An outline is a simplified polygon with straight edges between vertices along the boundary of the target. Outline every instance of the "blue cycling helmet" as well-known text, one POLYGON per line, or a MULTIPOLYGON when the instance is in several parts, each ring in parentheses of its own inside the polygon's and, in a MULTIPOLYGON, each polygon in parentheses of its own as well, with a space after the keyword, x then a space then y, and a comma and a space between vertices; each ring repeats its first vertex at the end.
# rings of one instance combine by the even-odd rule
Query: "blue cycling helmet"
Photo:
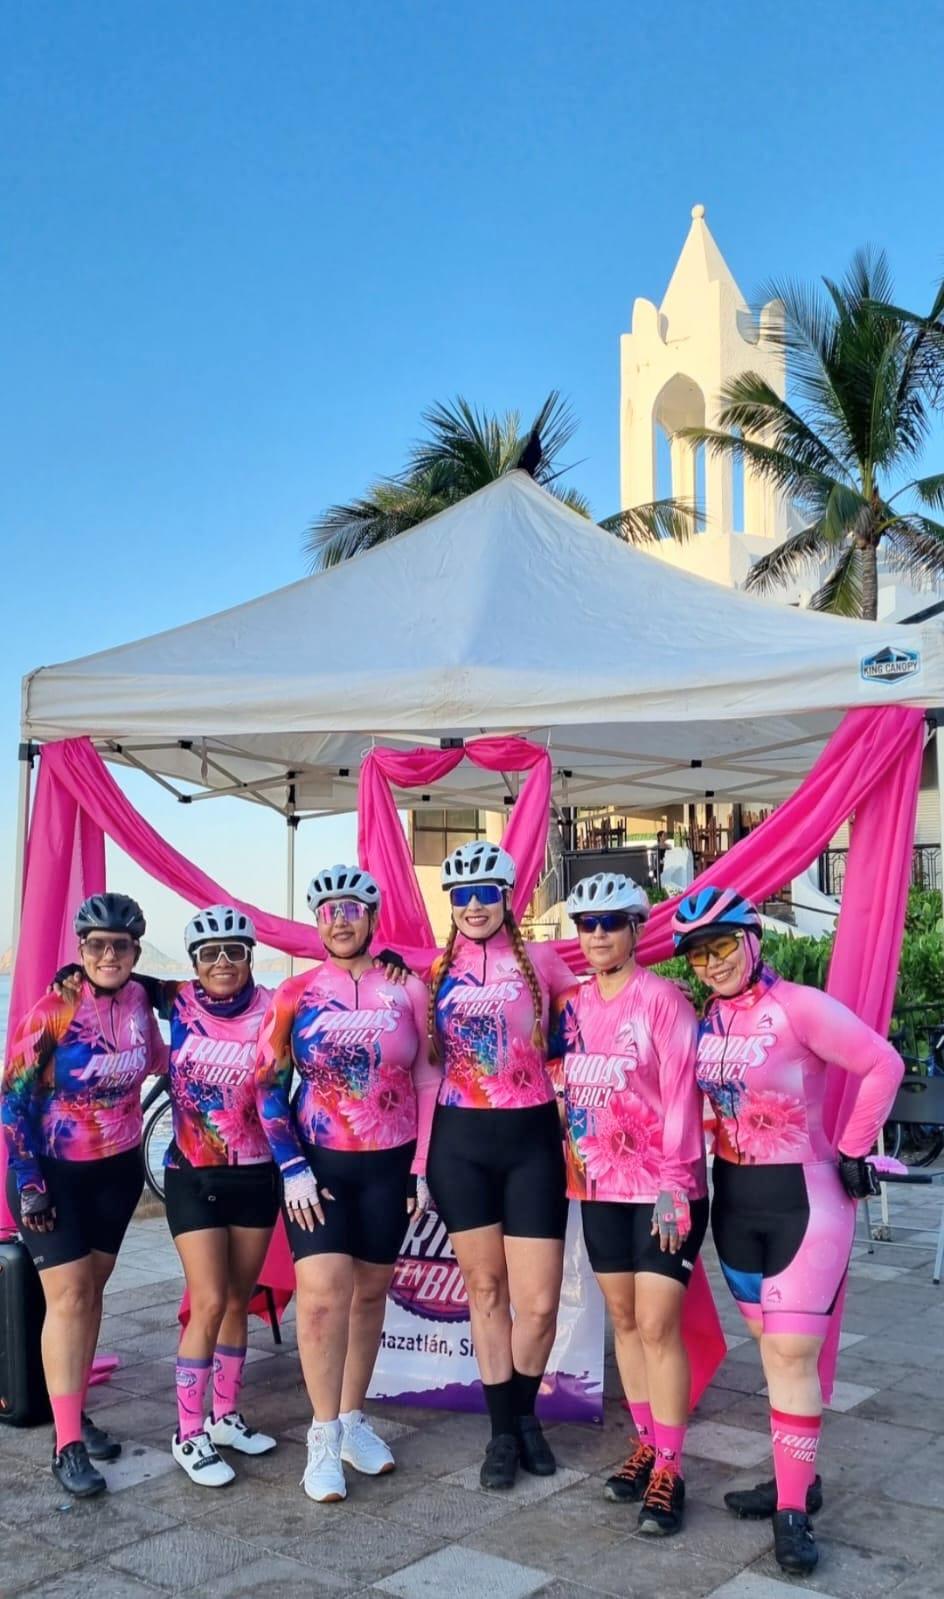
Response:
POLYGON ((755 906, 735 890, 707 886, 688 895, 679 902, 672 919, 675 952, 682 953, 700 936, 709 935, 723 928, 738 929, 760 936, 762 931, 761 917, 755 906))

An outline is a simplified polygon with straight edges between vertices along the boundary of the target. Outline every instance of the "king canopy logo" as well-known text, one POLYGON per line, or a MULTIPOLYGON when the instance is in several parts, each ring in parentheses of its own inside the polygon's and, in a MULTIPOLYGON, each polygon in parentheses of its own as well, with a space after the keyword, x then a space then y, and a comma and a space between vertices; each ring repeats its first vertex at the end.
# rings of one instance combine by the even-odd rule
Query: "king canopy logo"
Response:
POLYGON ((424 1319, 447 1321, 468 1321, 469 1315, 466 1289, 443 1222, 434 1210, 429 1210, 407 1236, 395 1266, 389 1296, 397 1305, 424 1319))
POLYGON ((920 657, 919 652, 892 646, 887 646, 879 651, 863 658, 860 668, 861 675, 864 681, 890 683, 915 675, 920 670, 920 657))

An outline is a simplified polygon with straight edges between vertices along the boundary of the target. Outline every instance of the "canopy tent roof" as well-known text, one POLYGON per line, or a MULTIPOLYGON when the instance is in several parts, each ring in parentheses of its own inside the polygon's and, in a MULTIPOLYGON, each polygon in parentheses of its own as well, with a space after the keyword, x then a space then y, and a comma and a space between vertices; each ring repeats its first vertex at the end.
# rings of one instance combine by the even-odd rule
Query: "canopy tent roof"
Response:
MULTIPOLYGON (((28 675, 23 686, 22 737, 33 742, 89 734, 107 758, 137 765, 196 798, 232 791, 261 803, 319 813, 353 809, 360 759, 373 742, 402 747, 513 730, 548 744, 556 771, 555 796, 569 805, 612 804, 648 809, 713 797, 771 805, 796 788, 846 708, 893 703, 944 707, 944 631, 938 621, 908 627, 836 619, 761 600, 676 570, 576 515, 521 472, 514 472, 392 542, 344 564, 200 621, 28 675)), ((512 791, 500 778, 463 763, 433 795, 434 804, 499 807, 512 791)))

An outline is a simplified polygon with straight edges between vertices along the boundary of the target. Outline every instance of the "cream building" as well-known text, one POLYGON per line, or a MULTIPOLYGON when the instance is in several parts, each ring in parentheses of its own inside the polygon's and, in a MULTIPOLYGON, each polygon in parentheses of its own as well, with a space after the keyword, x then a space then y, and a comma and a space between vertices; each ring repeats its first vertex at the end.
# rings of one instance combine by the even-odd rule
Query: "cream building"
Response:
MULTIPOLYGON (((665 539, 651 551, 672 565, 729 586, 742 586, 752 564, 800 526, 790 506, 748 469, 705 455, 677 436, 680 429, 691 426, 718 426, 719 396, 724 385, 745 371, 759 372, 780 396, 785 393, 786 373, 782 355, 763 342, 761 335, 777 315, 776 301, 763 306, 758 319, 753 315, 707 224, 704 205, 693 206, 690 229, 660 305, 639 297, 634 302, 631 332, 621 335, 620 458, 621 505, 625 509, 669 494, 697 502, 705 514, 705 529, 684 545, 665 539)), ((878 618, 901 620, 944 595, 934 584, 917 588, 883 569, 880 561, 878 618)), ((791 587, 778 588, 772 596, 788 603, 806 603, 829 569, 811 570, 791 587)))

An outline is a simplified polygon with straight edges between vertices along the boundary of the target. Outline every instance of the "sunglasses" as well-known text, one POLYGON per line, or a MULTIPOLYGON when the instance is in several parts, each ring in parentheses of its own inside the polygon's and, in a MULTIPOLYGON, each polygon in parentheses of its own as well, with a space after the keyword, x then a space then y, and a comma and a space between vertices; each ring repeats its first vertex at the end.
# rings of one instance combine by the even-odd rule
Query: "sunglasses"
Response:
POLYGON ((81 940, 82 946, 94 957, 100 957, 110 951, 117 957, 125 957, 133 951, 136 947, 135 941, 127 936, 105 937, 92 935, 81 940))
POLYGON ((615 911, 614 912, 595 914, 582 914, 574 919, 579 933, 592 933, 598 930, 607 933, 611 933, 624 930, 632 924, 632 919, 628 913, 615 911))
POLYGON ((712 959, 723 961, 734 955, 742 941, 742 933, 737 932, 727 935, 722 935, 685 953, 690 966, 697 970, 705 970, 712 959))
POLYGON ((337 919, 348 923, 359 921, 368 915, 368 907, 359 901, 343 900, 326 901, 318 907, 317 916, 318 922, 326 926, 331 926, 337 919))
POLYGON ((466 909, 474 899, 481 907, 492 907, 502 902, 504 891, 499 885, 478 883, 457 886, 450 889, 450 900, 453 907, 466 909))
POLYGON ((248 959, 250 954, 250 946, 242 942, 208 943, 200 946, 196 952, 196 959, 201 965, 212 966, 224 959, 231 964, 237 964, 248 959))

